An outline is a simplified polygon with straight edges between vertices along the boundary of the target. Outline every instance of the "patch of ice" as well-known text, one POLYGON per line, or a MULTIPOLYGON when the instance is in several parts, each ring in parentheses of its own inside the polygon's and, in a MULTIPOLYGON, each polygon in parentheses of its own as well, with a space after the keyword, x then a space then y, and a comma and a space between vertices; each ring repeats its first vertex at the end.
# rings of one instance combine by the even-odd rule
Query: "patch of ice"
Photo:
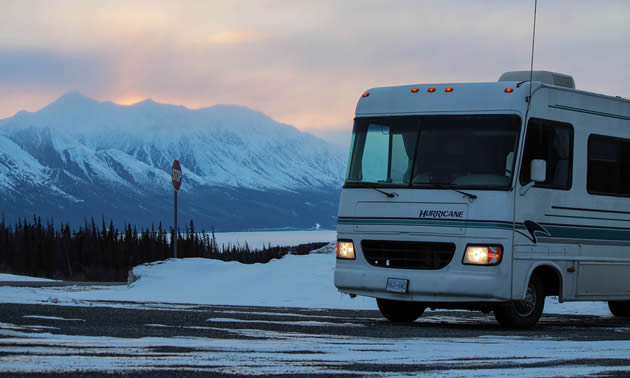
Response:
POLYGON ((507 336, 486 336, 471 338, 413 338, 391 339, 376 337, 361 337, 324 334, 285 333, 261 329, 253 330, 223 330, 235 335, 233 338, 178 337, 172 338, 151 337, 129 338, 86 336, 73 336, 61 334, 23 332, 24 328, 9 324, 0 324, 0 352, 4 353, 2 372, 17 373, 42 371, 69 372, 85 371, 96 372, 124 372, 134 370, 157 370, 174 366, 186 366, 191 370, 219 374, 238 373, 243 374, 332 374, 355 373, 352 363, 378 366, 397 365, 402 369, 390 372, 374 371, 376 375, 422 374, 435 375, 482 376, 508 375, 513 376, 559 376, 592 374, 609 371, 630 369, 630 364, 624 364, 630 354, 630 340, 591 341, 553 340, 507 336), (598 364, 596 360, 620 362, 613 366, 598 364), (185 348, 185 353, 174 352, 171 348, 185 348), (243 340, 240 336, 255 337, 243 340), (498 370, 497 365, 507 366, 498 370))
POLYGON ((84 319, 74 318, 67 318, 51 316, 31 315, 24 315, 23 318, 43 319, 50 320, 72 321, 85 321, 84 319))
POLYGON ((336 323, 332 322, 310 321, 291 321, 281 320, 277 321, 267 320, 250 320, 230 318, 210 318, 206 321, 221 323, 219 322, 236 323, 258 323, 273 324, 284 325, 307 326, 317 326, 334 327, 347 326, 362 327, 365 325, 353 323, 336 323))
POLYGON ((57 327, 51 326, 33 325, 24 325, 23 327, 25 328, 38 330, 39 329, 60 329, 57 327))

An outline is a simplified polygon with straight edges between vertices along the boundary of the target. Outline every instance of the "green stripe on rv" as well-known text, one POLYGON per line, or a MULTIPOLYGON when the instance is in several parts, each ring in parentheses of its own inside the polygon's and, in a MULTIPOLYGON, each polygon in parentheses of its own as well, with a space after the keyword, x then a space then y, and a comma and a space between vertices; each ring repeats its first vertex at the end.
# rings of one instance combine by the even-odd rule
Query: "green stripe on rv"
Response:
MULTIPOLYGON (((574 227, 560 226, 544 225, 545 229, 550 233, 552 238, 571 239, 596 240, 613 241, 630 241, 630 231, 626 230, 610 229, 605 229, 589 227, 574 227)), ((545 236, 538 234, 540 238, 545 236)))
MULTIPOLYGON (((338 220, 338 224, 361 225, 401 225, 445 227, 468 228, 478 228, 512 230, 512 224, 508 223, 500 223, 489 221, 479 221, 481 220, 467 221, 433 220, 411 219, 388 219, 366 218, 342 218, 338 220)), ((596 227, 582 226, 555 225, 541 224, 550 233, 550 237, 540 232, 536 233, 538 237, 565 239, 600 240, 611 241, 630 241, 630 229, 608 229, 596 227)), ((519 223, 514 226, 517 231, 528 232, 523 224, 519 223)))
POLYGON ((441 220, 405 219, 369 218, 338 218, 338 223, 343 224, 366 225, 407 225, 428 226, 465 228, 495 228, 512 230, 512 224, 480 221, 463 221, 441 220))

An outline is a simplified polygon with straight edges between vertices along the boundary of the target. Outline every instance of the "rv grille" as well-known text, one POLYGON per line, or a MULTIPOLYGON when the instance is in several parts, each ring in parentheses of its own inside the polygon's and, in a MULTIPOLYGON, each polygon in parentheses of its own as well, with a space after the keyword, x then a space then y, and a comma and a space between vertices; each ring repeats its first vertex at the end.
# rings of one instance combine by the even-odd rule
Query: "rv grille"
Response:
POLYGON ((389 241, 371 240, 362 240, 361 245, 364 256, 371 265, 388 268, 409 269, 438 270, 443 268, 449 264, 455 252, 455 244, 451 243, 421 242, 389 241))

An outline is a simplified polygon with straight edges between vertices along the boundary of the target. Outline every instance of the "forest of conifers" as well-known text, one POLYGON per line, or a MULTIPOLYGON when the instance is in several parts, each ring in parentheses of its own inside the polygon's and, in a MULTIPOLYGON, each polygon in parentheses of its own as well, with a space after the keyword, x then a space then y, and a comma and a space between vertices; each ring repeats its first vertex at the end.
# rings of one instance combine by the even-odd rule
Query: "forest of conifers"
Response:
MULTIPOLYGON (((21 220, 15 224, 7 225, 4 220, 0 221, 0 272, 74 281, 126 281, 128 272, 133 267, 140 264, 167 259, 173 257, 173 247, 170 242, 174 235, 173 230, 165 230, 160 223, 157 228, 139 229, 129 224, 122 230, 117 229, 111 220, 107 225, 104 219, 98 225, 93 218, 77 229, 72 231, 68 224, 55 226, 53 219, 48 219, 43 225, 40 218, 34 218, 32 222, 21 220)), ((292 247, 268 245, 261 250, 250 250, 249 245, 217 245, 214 233, 196 232, 192 219, 182 232, 178 233, 177 254, 179 258, 198 257, 245 263, 265 263, 275 258, 280 258, 288 253, 305 254, 312 250, 323 246, 328 243, 310 243, 292 247)))

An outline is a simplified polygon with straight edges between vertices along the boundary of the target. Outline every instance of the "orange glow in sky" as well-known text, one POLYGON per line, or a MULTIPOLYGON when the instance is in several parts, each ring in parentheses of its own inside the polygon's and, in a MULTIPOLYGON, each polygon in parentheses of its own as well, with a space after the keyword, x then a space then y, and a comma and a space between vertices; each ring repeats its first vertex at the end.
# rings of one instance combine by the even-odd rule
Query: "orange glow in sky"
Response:
POLYGON ((113 102, 120 105, 131 105, 144 101, 146 98, 142 96, 126 96, 116 99, 115 99, 111 102, 113 102))
MULTIPOLYGON (((370 87, 407 84, 494 81, 504 72, 529 68, 533 2, 403 0, 392 2, 362 0, 266 1, 231 0, 227 2, 117 0, 104 2, 95 0, 39 1, 4 2, 0 10, 0 118, 9 117, 23 109, 35 112, 68 91, 77 91, 94 99, 130 105, 151 97, 159 102, 198 108, 221 104, 243 105, 262 112, 277 120, 311 132, 350 129, 357 100, 370 87)), ((575 77, 578 88, 626 97, 630 95, 623 83, 630 82, 630 50, 619 46, 630 46, 630 1, 608 0, 604 3, 581 0, 558 0, 538 3, 534 68, 567 73, 575 77)))

